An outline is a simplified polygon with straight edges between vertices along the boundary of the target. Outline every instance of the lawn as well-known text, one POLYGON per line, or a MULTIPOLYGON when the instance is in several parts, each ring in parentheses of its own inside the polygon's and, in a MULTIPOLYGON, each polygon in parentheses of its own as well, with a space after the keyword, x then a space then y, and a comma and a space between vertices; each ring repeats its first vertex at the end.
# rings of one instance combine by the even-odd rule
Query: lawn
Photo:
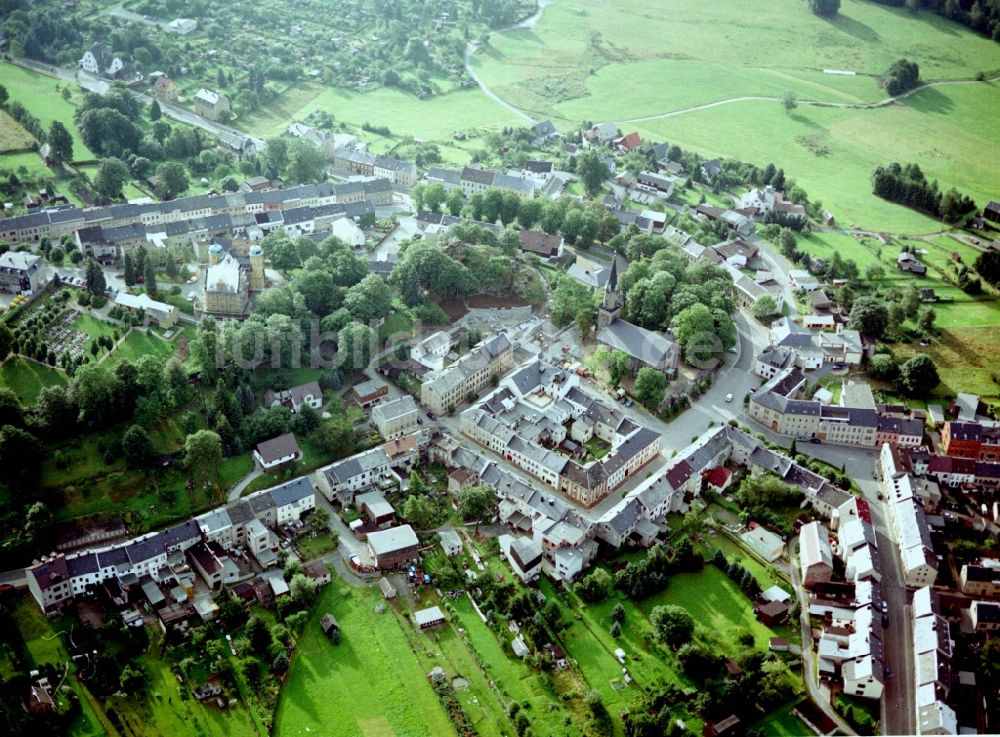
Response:
MULTIPOLYGON (((29 661, 33 665, 52 663, 61 669, 66 667, 69 662, 68 654, 64 646, 61 633, 70 625, 46 619, 30 595, 25 594, 18 597, 14 603, 14 617, 18 624, 27 652, 29 661)), ((69 665, 71 675, 65 680, 63 688, 72 689, 76 694, 81 705, 81 714, 71 726, 69 732, 70 737, 99 737, 107 734, 95 710, 88 693, 76 680, 74 666, 69 665)))
POLYGON ((860 239, 850 235, 828 232, 814 232, 807 238, 799 237, 797 247, 801 251, 822 259, 829 261, 834 253, 839 253, 842 258, 853 260, 857 263, 863 275, 866 265, 880 263, 887 272, 895 269, 895 255, 899 252, 889 245, 878 249, 871 239, 860 239))
POLYGON ((115 710, 121 723, 127 725, 130 737, 158 737, 162 735, 181 737, 207 735, 225 735, 229 737, 259 737, 245 703, 239 701, 224 711, 212 702, 201 703, 185 692, 191 686, 180 686, 167 661, 162 657, 145 656, 140 659, 148 678, 148 692, 142 699, 113 697, 107 701, 106 708, 115 710))
POLYGON ((18 123, 5 112, 0 111, 0 153, 4 153, 12 151, 22 151, 32 147, 35 142, 34 138, 18 123))
POLYGON ((675 0, 667 17, 658 0, 619 3, 584 0, 568 4, 552 3, 534 28, 491 35, 490 44, 473 57, 478 75, 502 98, 536 115, 577 123, 583 120, 624 119, 654 115, 737 96, 780 96, 789 89, 801 98, 837 102, 875 101, 885 96, 874 79, 902 56, 918 62, 925 80, 972 78, 976 72, 1000 67, 1000 48, 987 39, 929 13, 914 14, 859 0, 845 0, 834 20, 816 17, 798 0, 777 0, 751 12, 737 0, 721 0, 707 6, 698 0, 675 0), (824 69, 852 71, 855 75, 825 74, 824 69))
POLYGON ((375 737, 416 737, 422 735, 455 735, 455 730, 410 648, 395 616, 389 611, 373 613, 383 599, 376 588, 354 589, 336 583, 325 588, 300 641, 282 691, 274 721, 274 734, 283 737, 315 736, 318 724, 324 737, 367 735, 375 737), (343 637, 339 645, 332 645, 319 628, 319 619, 326 612, 332 613, 340 625, 343 637))
POLYGON ((695 111, 688 108, 732 98, 777 97, 790 90, 804 100, 855 103, 883 98, 875 78, 900 56, 918 61, 924 80, 970 79, 980 70, 1000 67, 1000 46, 929 13, 912 14, 873 3, 847 0, 834 21, 813 17, 798 0, 777 0, 749 16, 742 3, 721 0, 708 7, 696 0, 680 0, 672 5, 669 22, 662 22, 662 7, 654 0, 615 4, 586 0, 579 3, 549 5, 536 28, 493 35, 490 45, 474 57, 478 74, 500 97, 542 118, 550 117, 568 129, 585 120, 615 119, 624 128, 637 128, 644 138, 670 141, 708 156, 731 156, 762 165, 775 161, 815 199, 825 202, 842 227, 856 224, 883 231, 923 234, 941 229, 939 223, 923 215, 879 200, 870 193, 869 174, 875 166, 895 160, 916 162, 944 188, 955 185, 981 203, 994 196, 991 162, 1000 158, 1000 121, 992 113, 999 95, 996 83, 953 85, 923 90, 899 104, 872 110, 801 105, 789 115, 776 100, 748 99, 695 111), (855 71, 855 76, 822 73, 823 69, 855 71), (767 133, 747 137, 748 126, 767 133))
MULTIPOLYGON (((1000 387, 993 376, 1000 376, 997 371, 995 357, 1000 354, 1000 333, 994 325, 985 327, 958 327, 942 329, 940 336, 928 348, 917 345, 895 344, 893 349, 899 359, 904 360, 918 352, 928 353, 935 362, 942 382, 931 396, 941 399, 951 397, 960 391, 978 394, 984 399, 995 403, 1000 396, 1000 387)), ((939 318, 949 310, 943 305, 935 305, 939 318)))
POLYGON ((25 406, 34 404, 42 388, 46 386, 64 386, 67 382, 67 378, 64 372, 26 359, 19 356, 10 356, 0 367, 0 385, 8 387, 16 393, 25 406))
POLYGON ((513 655, 508 647, 502 647, 496 636, 480 618, 467 598, 463 597, 453 601, 453 608, 461 626, 465 631, 470 645, 474 649, 505 700, 530 705, 530 716, 538 734, 550 735, 572 735, 578 732, 564 724, 564 717, 567 713, 543 683, 541 678, 513 655))
MULTIPOLYGON (((0 65, 0 81, 8 90, 11 101, 21 101, 40 122, 43 128, 47 131, 53 121, 60 120, 74 139, 73 160, 93 159, 94 155, 84 145, 73 123, 73 116, 77 102, 82 98, 82 93, 76 84, 63 83, 56 79, 36 72, 30 71, 3 61, 0 65), (70 100, 65 100, 59 91, 68 87, 71 91, 70 100)), ((0 157, 0 166, 9 166, 5 157, 0 157)), ((31 154, 37 162, 38 156, 31 154)))
POLYGON ((655 606, 669 604, 681 606, 691 614, 709 640, 715 640, 728 652, 737 652, 740 648, 738 641, 740 635, 749 632, 754 635, 756 646, 760 649, 767 650, 770 637, 776 636, 775 632, 762 624, 756 619, 751 602, 725 574, 711 565, 706 565, 702 572, 673 575, 667 589, 643 602, 640 607, 647 616, 655 606))
POLYGON ((523 120, 476 90, 461 90, 422 100, 394 89, 382 88, 363 93, 308 84, 302 84, 309 94, 286 92, 278 102, 280 115, 275 115, 269 102, 269 114, 248 121, 247 132, 265 137, 282 134, 291 120, 301 120, 317 109, 331 112, 337 120, 359 127, 368 122, 380 125, 388 125, 394 135, 411 135, 420 139, 445 141, 450 140, 454 132, 483 127, 498 129, 507 125, 524 124, 523 120))
POLYGON ((144 329, 134 329, 128 335, 112 353, 107 360, 110 366, 124 361, 135 362, 144 355, 152 355, 164 361, 175 351, 175 343, 163 339, 155 335, 147 335, 144 329))
POLYGON ((791 705, 769 716, 757 725, 762 734, 772 737, 801 737, 811 734, 811 730, 792 711, 796 705, 791 705))
POLYGON ((107 336, 113 338, 116 330, 115 326, 104 320, 85 313, 79 313, 73 322, 69 327, 85 334, 92 340, 103 336, 107 336))

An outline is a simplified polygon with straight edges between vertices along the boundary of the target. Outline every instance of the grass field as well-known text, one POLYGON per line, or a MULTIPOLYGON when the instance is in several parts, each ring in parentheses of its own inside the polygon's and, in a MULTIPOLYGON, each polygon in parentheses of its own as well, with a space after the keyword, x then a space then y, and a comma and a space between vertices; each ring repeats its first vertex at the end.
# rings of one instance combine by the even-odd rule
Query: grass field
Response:
MULTIPOLYGON (((10 63, 0 62, 0 81, 8 90, 11 101, 21 101, 40 122, 43 128, 47 131, 53 121, 58 120, 64 124, 73 138, 73 160, 93 159, 94 155, 83 143, 73 123, 73 116, 76 104, 82 97, 82 93, 76 84, 63 83, 54 78, 21 68, 10 63), (70 100, 65 100, 61 94, 61 89, 68 87, 71 91, 70 100)), ((6 157, 0 157, 0 166, 10 167, 6 157)), ((38 157, 32 154, 37 162, 38 157)))
POLYGON ((6 386, 16 393, 24 405, 28 406, 34 403, 43 387, 48 386, 61 386, 67 384, 67 377, 62 371, 16 356, 11 356, 0 367, 0 386, 6 386))
POLYGON ((33 137, 18 123, 5 112, 0 111, 0 153, 5 153, 11 151, 20 151, 31 147, 35 142, 33 137))
POLYGON ((383 600, 377 589, 352 589, 336 583, 326 587, 301 639, 284 685, 275 718, 274 734, 280 737, 297 737, 322 733, 326 737, 366 735, 372 737, 417 737, 421 735, 454 735, 455 731, 391 612, 375 614, 373 608, 383 600), (343 639, 339 645, 333 646, 323 634, 317 622, 326 611, 332 613, 340 623, 343 639))
POLYGON ((792 712, 794 705, 786 708, 770 716, 757 725, 767 737, 801 737, 812 734, 811 730, 792 712))
MULTIPOLYGON (((16 599, 14 614, 28 653, 28 657, 32 665, 51 663, 63 670, 70 661, 60 634, 64 629, 60 623, 46 619, 30 596, 26 594, 16 599)), ((75 676, 71 674, 64 682, 64 688, 72 689, 76 694, 81 705, 81 716, 70 726, 69 737, 101 737, 107 734, 84 688, 77 683, 75 676)), ((71 673, 75 672, 74 667, 70 665, 71 673)))
POLYGON ((990 164, 1000 156, 1000 122, 992 112, 1000 96, 996 83, 943 86, 924 90, 900 104, 873 110, 805 106, 787 115, 777 101, 745 100, 659 119, 637 120, 738 97, 779 96, 789 90, 803 99, 839 103, 871 102, 885 97, 875 78, 900 56, 916 60, 926 80, 970 79, 979 71, 1000 68, 1000 46, 929 13, 914 14, 858 0, 845 0, 836 20, 817 19, 798 0, 779 0, 751 13, 734 0, 719 1, 707 7, 695 0, 673 2, 667 22, 657 0, 610 4, 587 0, 578 3, 550 5, 535 28, 493 35, 490 45, 474 57, 477 73, 501 98, 541 118, 551 118, 566 129, 588 120, 615 120, 624 128, 637 128, 644 138, 674 142, 708 156, 731 156, 760 164, 773 161, 804 186, 812 198, 825 202, 843 227, 855 224, 889 232, 926 233, 941 229, 938 223, 922 215, 878 200, 870 192, 869 175, 874 166, 894 160, 917 161, 929 175, 969 193, 981 204, 995 195, 990 164), (854 71, 854 76, 823 73, 823 69, 854 71))
POLYGON ((267 114, 245 121, 248 132, 262 136, 282 135, 291 120, 300 120, 315 110, 324 110, 333 114, 336 119, 359 127, 366 122, 388 126, 394 135, 411 135, 419 139, 443 141, 450 140, 453 133, 481 127, 500 128, 525 121, 475 90, 462 90, 422 100, 394 89, 380 88, 370 92, 360 93, 303 83, 298 90, 290 90, 278 98, 277 106, 270 105, 267 114))
POLYGON ((155 335, 151 336, 147 335, 144 329, 139 328, 131 331, 128 335, 107 359, 110 366, 126 360, 134 363, 144 355, 153 355, 164 361, 175 351, 175 343, 164 340, 155 335))
POLYGON ((492 35, 489 46, 474 57, 477 73, 502 98, 514 103, 535 102, 525 106, 547 116, 569 121, 631 118, 659 114, 734 96, 778 95, 792 89, 802 98, 829 101, 874 101, 885 96, 874 80, 901 56, 917 61, 926 80, 972 78, 977 71, 1000 68, 1000 48, 987 39, 929 13, 914 14, 859 0, 845 0, 834 20, 816 17, 798 0, 777 0, 751 12, 736 0, 725 0, 706 5, 698 0, 676 0, 666 15, 658 0, 608 3, 596 0, 550 4, 536 27, 492 35), (824 69, 855 71, 856 76, 823 74, 824 69))

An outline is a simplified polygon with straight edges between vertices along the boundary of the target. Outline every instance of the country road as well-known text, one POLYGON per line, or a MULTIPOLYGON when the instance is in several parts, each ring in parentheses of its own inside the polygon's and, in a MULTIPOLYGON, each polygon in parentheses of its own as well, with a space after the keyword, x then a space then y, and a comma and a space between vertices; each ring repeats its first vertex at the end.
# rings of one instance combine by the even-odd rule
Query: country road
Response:
MULTIPOLYGON (((85 90, 101 94, 105 93, 111 87, 108 82, 81 70, 56 66, 23 58, 16 58, 11 61, 16 65, 54 77, 66 82, 77 83, 85 90)), ((263 145, 263 139, 245 133, 232 126, 210 121, 184 108, 160 100, 159 104, 164 115, 180 122, 199 128, 217 136, 223 133, 232 133, 246 136, 252 140, 255 146, 259 147, 263 145)), ((147 93, 130 90, 131 94, 144 104, 149 105, 154 100, 147 93)))
MULTIPOLYGON (((807 105, 817 107, 827 107, 847 109, 876 109, 888 106, 896 102, 903 100, 920 91, 938 86, 962 84, 979 84, 1000 79, 1000 75, 981 80, 966 79, 933 81, 922 84, 898 96, 890 97, 871 103, 847 103, 802 99, 797 100, 798 105, 807 105)), ((784 98, 773 96, 740 96, 689 107, 659 114, 622 120, 616 122, 625 123, 637 123, 668 118, 738 102, 753 101, 772 101, 779 102, 784 98)))
MULTIPOLYGON (((469 41, 466 46, 464 56, 464 63, 466 71, 484 94, 502 106, 532 124, 539 122, 523 111, 500 98, 476 75, 471 62, 472 56, 479 47, 477 41, 469 41)), ((492 33, 501 33, 507 31, 519 29, 531 29, 540 19, 546 6, 554 0, 538 0, 538 9, 534 14, 512 25, 492 31, 492 33)))

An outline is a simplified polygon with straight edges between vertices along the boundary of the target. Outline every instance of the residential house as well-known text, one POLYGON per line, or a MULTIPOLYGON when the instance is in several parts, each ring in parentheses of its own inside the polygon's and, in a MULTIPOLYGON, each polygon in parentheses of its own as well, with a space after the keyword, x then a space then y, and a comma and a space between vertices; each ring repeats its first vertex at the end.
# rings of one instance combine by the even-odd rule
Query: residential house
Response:
POLYGON ((395 520, 395 509, 386 500, 380 491, 375 490, 356 495, 354 503, 359 512, 368 517, 369 522, 377 528, 382 528, 391 523, 395 520))
POLYGON ((465 401, 469 394, 476 395, 486 387, 493 379, 498 378, 513 366, 513 344, 504 332, 481 341, 447 368, 429 374, 421 386, 421 403, 437 414, 445 414, 452 407, 456 407, 465 401))
POLYGON ((595 124, 588 130, 583 132, 583 139, 587 142, 593 144, 608 145, 619 136, 619 130, 615 124, 608 122, 595 124))
POLYGON ((297 461, 303 456, 293 433, 285 433, 269 440, 263 441, 256 445, 252 454, 257 465, 261 470, 269 472, 277 470, 297 461))
POLYGON ((308 406, 314 410, 321 410, 323 403, 323 395, 321 387, 316 380, 287 389, 279 390, 268 390, 264 393, 263 400, 264 405, 269 407, 284 406, 291 410, 293 414, 299 411, 301 407, 308 406))
POLYGON ((540 574, 542 566, 542 545, 540 540, 524 537, 515 537, 504 534, 498 538, 501 551, 509 562, 515 574, 524 583, 529 583, 537 579, 540 574))
POLYGON ((8 251, 0 255, 0 291, 13 294, 17 294, 29 296, 38 293, 48 282, 48 272, 43 258, 26 251, 8 251))
POLYGON ((408 394, 399 398, 378 404, 372 409, 371 418, 380 435, 387 440, 399 438, 416 430, 418 425, 419 409, 414 398, 408 394))
POLYGON ((114 79, 122 77, 125 67, 123 60, 112 52, 104 43, 96 42, 85 52, 79 63, 80 68, 91 74, 114 79))
POLYGON ((176 306, 154 300, 146 294, 134 295, 121 290, 116 296, 115 301, 116 305, 131 313, 142 312, 151 324, 166 329, 174 327, 179 319, 180 312, 176 306))
POLYGON ((821 523, 815 521, 802 526, 800 530, 799 549, 801 575, 804 587, 810 588, 817 583, 829 581, 832 576, 832 554, 829 541, 829 535, 826 529, 821 523))
POLYGON ((549 234, 539 231, 531 231, 523 230, 519 233, 521 244, 521 250, 526 253, 531 253, 548 260, 559 260, 563 254, 564 240, 562 236, 549 234))
POLYGON ((612 147, 617 153, 626 154, 641 147, 642 142, 641 138, 637 132, 633 132, 626 135, 614 138, 612 142, 612 147))
POLYGON ((367 535, 367 547, 378 569, 385 570, 400 567, 419 557, 420 553, 420 544, 415 533, 410 525, 404 525, 384 530, 372 532, 367 535))
POLYGON ((194 99, 195 113, 211 121, 217 122, 228 118, 230 107, 230 102, 226 96, 213 90, 202 88, 196 94, 194 99))
POLYGON ((151 94, 155 99, 170 103, 176 102, 179 94, 179 88, 175 82, 165 75, 159 75, 156 79, 152 86, 151 94))
POLYGON ((166 24, 165 29, 168 33, 173 33, 180 36, 186 36, 194 32, 197 28, 197 21, 193 19, 183 18, 177 18, 166 24))
POLYGON ((928 269, 918 261, 916 257, 908 252, 904 251, 897 256, 897 268, 901 271, 908 272, 920 276, 924 276, 928 269))
POLYGON ((388 384, 379 379, 369 379, 358 384, 353 387, 350 394, 351 400, 363 409, 367 409, 376 405, 388 396, 389 390, 388 384))
POLYGON ((411 359, 433 371, 441 371, 444 366, 444 360, 450 351, 453 341, 448 332, 438 331, 427 336, 412 346, 410 352, 411 359))

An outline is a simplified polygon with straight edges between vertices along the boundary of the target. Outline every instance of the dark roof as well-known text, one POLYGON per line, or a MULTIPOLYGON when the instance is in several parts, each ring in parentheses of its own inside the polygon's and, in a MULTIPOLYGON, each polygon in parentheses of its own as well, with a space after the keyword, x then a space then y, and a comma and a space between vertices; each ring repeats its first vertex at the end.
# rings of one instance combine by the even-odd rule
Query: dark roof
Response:
POLYGON ((270 494, 273 500, 275 506, 279 507, 294 503, 315 493, 312 483, 307 477, 301 477, 285 484, 271 489, 270 494))
POLYGON ((302 455, 295 437, 293 433, 286 433, 269 440, 264 441, 258 444, 255 449, 261 460, 265 464, 273 463, 288 456, 296 454, 302 455))
POLYGON ((475 168, 467 166, 463 168, 461 175, 461 180, 489 186, 493 184, 496 175, 493 171, 475 168))
POLYGON ((535 173, 543 174, 552 173, 554 166, 551 162, 540 160, 527 160, 523 169, 535 173))
POLYGON ((558 253, 559 248, 563 242, 563 238, 557 235, 551 235, 544 232, 536 231, 520 231, 520 237, 522 250, 541 255, 547 258, 555 257, 558 253))

